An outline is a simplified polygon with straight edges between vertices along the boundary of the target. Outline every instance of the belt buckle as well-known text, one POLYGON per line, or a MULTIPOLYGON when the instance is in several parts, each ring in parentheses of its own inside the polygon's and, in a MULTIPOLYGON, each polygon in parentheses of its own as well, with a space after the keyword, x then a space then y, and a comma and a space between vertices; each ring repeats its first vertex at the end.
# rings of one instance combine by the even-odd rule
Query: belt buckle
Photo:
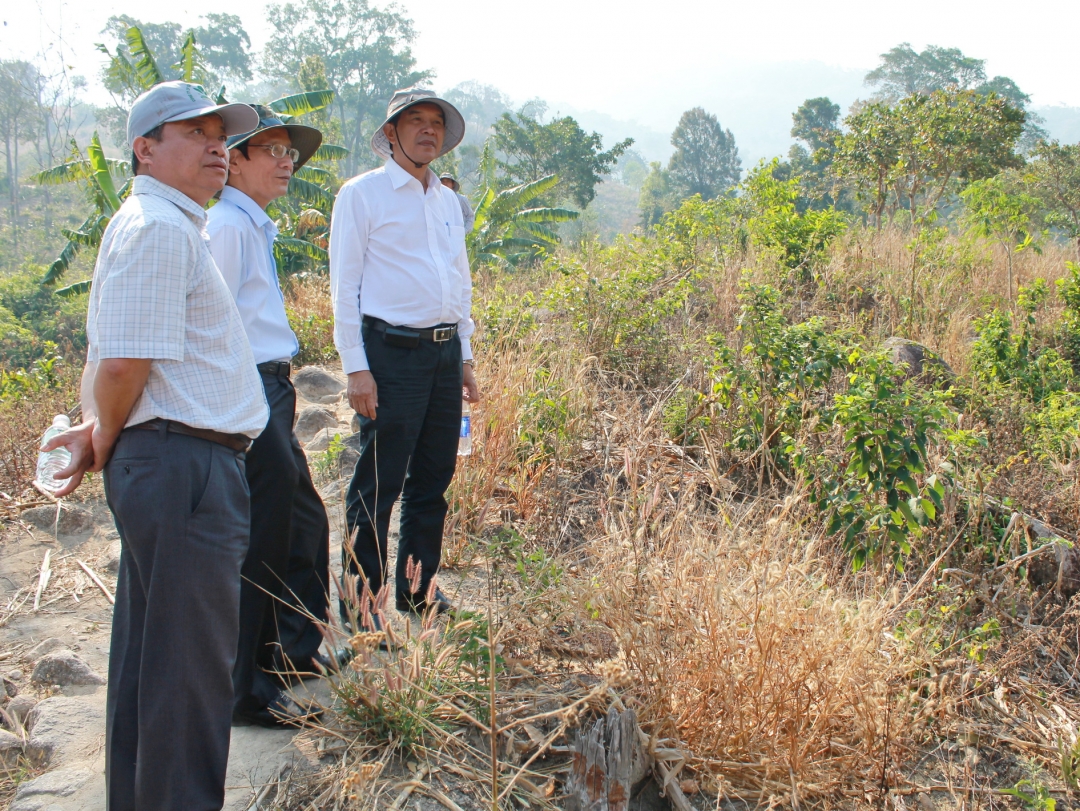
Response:
POLYGON ((438 342, 445 342, 449 340, 453 337, 453 327, 433 328, 433 341, 438 342))

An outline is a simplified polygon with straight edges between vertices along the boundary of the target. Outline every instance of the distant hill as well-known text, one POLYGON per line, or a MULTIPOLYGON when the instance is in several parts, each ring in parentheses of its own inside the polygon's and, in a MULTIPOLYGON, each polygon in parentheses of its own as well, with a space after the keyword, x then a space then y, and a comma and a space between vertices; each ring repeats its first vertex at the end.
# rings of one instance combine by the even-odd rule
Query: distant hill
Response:
MULTIPOLYGON (((745 171, 760 160, 785 155, 793 142, 790 136, 791 114, 808 98, 827 96, 845 111, 856 99, 869 97, 871 90, 862 83, 866 71, 845 69, 818 62, 790 62, 771 65, 751 65, 716 75, 708 92, 691 97, 689 89, 673 88, 663 103, 637 109, 628 109, 620 115, 554 102, 548 107, 549 115, 558 113, 572 115, 586 130, 601 132, 606 146, 628 136, 635 139, 635 148, 649 161, 666 161, 672 151, 669 139, 682 111, 699 105, 717 116, 722 125, 734 133, 745 171)), ((1045 119, 1045 126, 1052 138, 1071 143, 1080 142, 1080 107, 1044 106, 1033 110, 1045 119)))

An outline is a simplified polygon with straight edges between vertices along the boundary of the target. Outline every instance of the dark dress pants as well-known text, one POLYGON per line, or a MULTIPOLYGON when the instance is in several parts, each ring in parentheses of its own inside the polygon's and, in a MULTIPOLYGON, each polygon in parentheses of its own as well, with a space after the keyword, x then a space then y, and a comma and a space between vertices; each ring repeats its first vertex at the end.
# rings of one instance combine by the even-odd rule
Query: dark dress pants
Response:
POLYGON ((378 407, 375 420, 361 416, 360 454, 346 497, 346 516, 350 531, 355 529, 354 560, 346 554, 345 567, 352 572, 362 571, 375 595, 384 584, 387 559, 387 538, 392 507, 400 495, 400 527, 395 584, 398 597, 410 594, 405 565, 410 557, 422 566, 421 599, 440 565, 443 527, 448 505, 444 496, 455 471, 462 405, 462 365, 460 340, 456 337, 444 342, 421 340, 415 349, 387 345, 382 334, 365 325, 363 334, 368 362, 377 386, 378 407))
POLYGON ((106 782, 108 811, 216 811, 223 807, 233 693, 231 675, 236 653, 240 592, 240 572, 249 538, 248 492, 243 454, 207 440, 166 432, 162 429, 125 429, 104 472, 105 491, 122 543, 111 640, 106 716, 106 782))
POLYGON ((323 638, 313 617, 324 623, 327 617, 328 542, 329 526, 324 506, 312 482, 307 460, 293 432, 296 394, 288 375, 260 372, 271 414, 267 425, 247 454, 247 479, 251 495, 251 536, 242 571, 239 636, 233 680, 237 713, 261 711, 282 690, 283 682, 268 671, 309 671, 323 638))

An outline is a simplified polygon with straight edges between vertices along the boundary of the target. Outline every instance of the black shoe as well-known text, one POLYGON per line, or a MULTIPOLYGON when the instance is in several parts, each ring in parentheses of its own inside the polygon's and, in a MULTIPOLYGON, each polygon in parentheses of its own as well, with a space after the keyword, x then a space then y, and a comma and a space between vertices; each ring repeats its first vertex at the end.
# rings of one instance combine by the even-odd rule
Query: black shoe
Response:
POLYGON ((316 652, 312 658, 312 676, 340 672, 355 656, 355 652, 350 646, 333 650, 329 653, 316 652))
POLYGON ((418 599, 413 595, 398 593, 396 600, 396 607, 399 612, 423 615, 433 607, 436 614, 445 614, 451 611, 453 607, 449 599, 437 586, 431 602, 423 598, 418 599))
POLYGON ((254 725, 270 728, 302 727, 307 722, 317 720, 322 714, 322 709, 312 705, 305 707, 285 691, 280 691, 265 708, 241 711, 234 709, 232 721, 234 726, 254 725))

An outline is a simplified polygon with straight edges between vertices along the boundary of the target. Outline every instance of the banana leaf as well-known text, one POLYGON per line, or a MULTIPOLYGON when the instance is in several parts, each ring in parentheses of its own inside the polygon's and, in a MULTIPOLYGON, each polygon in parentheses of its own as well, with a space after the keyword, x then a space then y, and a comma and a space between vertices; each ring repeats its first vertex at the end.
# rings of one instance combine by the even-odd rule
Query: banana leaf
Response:
POLYGON ((299 116, 323 109, 333 101, 335 94, 333 90, 323 90, 301 93, 282 97, 271 102, 267 105, 276 112, 293 117, 299 116))
POLYGON ((164 81, 164 79, 151 51, 145 42, 141 31, 137 26, 131 26, 126 33, 126 38, 131 55, 136 58, 135 70, 139 83, 144 91, 164 81))
POLYGON ((324 210, 331 210, 334 201, 331 193, 317 184, 294 175, 290 180, 288 188, 289 195, 296 197, 324 210))
POLYGON ((338 145, 323 143, 314 154, 312 159, 318 161, 343 159, 348 156, 350 151, 348 149, 338 145))
POLYGON ((119 209, 121 202, 113 181, 108 160, 105 158, 97 132, 95 131, 87 148, 88 159, 95 183, 102 193, 110 209, 108 213, 113 214, 119 209))
POLYGON ((62 288, 57 289, 55 292, 56 296, 68 297, 89 292, 92 285, 92 279, 88 279, 83 281, 77 282, 62 288))
POLYGON ((278 237, 274 243, 275 253, 291 254, 305 256, 319 262, 328 262, 328 253, 325 249, 305 240, 299 239, 278 237))
POLYGON ((330 184, 333 178, 330 172, 324 169, 305 165, 295 172, 295 176, 312 182, 317 184, 326 185, 330 184))

